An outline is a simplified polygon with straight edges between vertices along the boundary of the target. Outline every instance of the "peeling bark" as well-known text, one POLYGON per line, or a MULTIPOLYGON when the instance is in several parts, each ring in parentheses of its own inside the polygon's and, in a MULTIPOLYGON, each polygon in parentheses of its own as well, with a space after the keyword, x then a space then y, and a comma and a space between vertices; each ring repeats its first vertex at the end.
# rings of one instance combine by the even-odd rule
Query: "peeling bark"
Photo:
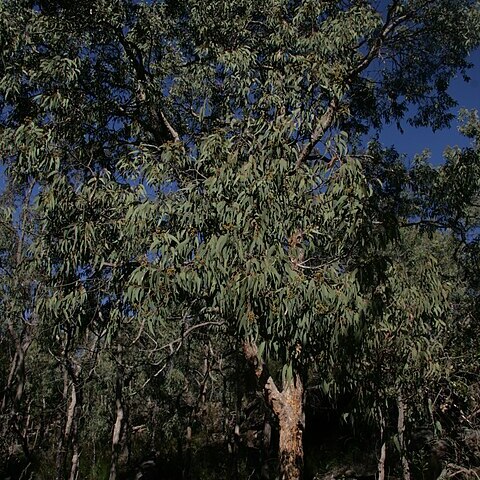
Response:
POLYGON ((303 461, 303 444, 302 440, 303 430, 303 387, 299 377, 296 376, 295 381, 291 380, 287 383, 278 399, 272 397, 272 405, 275 413, 279 420, 279 427, 280 431, 279 446, 281 477, 284 480, 293 480, 300 479, 302 475, 303 461))
POLYGON ((280 392, 273 379, 269 374, 266 365, 259 360, 257 346, 247 341, 244 345, 244 353, 248 361, 254 366, 256 375, 264 391, 266 401, 279 421, 279 450, 280 472, 281 480, 298 480, 302 478, 303 464, 303 443, 302 439, 304 424, 303 399, 304 389, 300 378, 297 374, 293 379, 288 380, 280 392))

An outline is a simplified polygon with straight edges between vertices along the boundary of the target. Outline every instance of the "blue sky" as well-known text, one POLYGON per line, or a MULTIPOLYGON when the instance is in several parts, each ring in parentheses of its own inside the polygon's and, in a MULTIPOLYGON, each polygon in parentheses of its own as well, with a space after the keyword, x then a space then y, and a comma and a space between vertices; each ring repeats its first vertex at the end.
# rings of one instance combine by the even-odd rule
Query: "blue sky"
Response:
MULTIPOLYGON (((395 125, 385 126, 381 133, 380 140, 385 146, 395 146, 398 152, 406 154, 408 162, 414 155, 426 149, 431 150, 431 161, 435 164, 441 164, 443 159, 442 152, 448 146, 467 146, 470 141, 458 133, 458 124, 455 120, 449 128, 434 132, 428 128, 412 127, 405 121, 401 122, 403 133, 398 130, 395 125)), ((451 111, 456 115, 461 108, 476 109, 480 110, 480 49, 471 54, 470 60, 475 65, 469 72, 470 82, 466 83, 460 75, 452 81, 449 91, 459 105, 451 111)), ((0 164, 0 192, 4 190, 4 168, 0 164)))
MULTIPOLYGON (((434 132, 429 128, 412 127, 405 121, 401 123, 404 133, 399 132, 395 125, 386 126, 382 131, 380 138, 381 142, 387 146, 395 146, 398 152, 407 154, 407 159, 411 159, 416 153, 420 153, 425 149, 431 150, 431 160, 434 164, 438 164, 442 162, 442 153, 446 146, 468 146, 470 141, 458 133, 458 122, 454 121, 450 128, 434 132)), ((480 50, 476 50, 470 57, 470 61, 475 65, 468 73, 471 80, 467 84, 460 75, 453 80, 448 91, 458 103, 458 106, 451 111, 456 115, 461 108, 476 109, 480 110, 480 50)))

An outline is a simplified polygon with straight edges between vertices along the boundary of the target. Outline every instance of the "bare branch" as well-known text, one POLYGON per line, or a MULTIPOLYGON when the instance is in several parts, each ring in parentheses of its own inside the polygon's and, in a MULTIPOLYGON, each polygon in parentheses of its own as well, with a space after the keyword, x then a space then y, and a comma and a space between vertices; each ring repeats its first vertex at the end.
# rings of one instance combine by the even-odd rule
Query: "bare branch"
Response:
MULTIPOLYGON (((152 74, 146 69, 141 52, 138 47, 127 40, 121 30, 116 32, 120 43, 133 66, 137 77, 139 90, 138 95, 139 99, 142 103, 146 103, 146 94, 144 86, 150 81, 152 74)), ((153 105, 148 105, 148 111, 150 116, 154 123, 150 124, 147 122, 141 122, 144 127, 153 135, 159 146, 169 139, 175 142, 180 142, 180 137, 178 133, 173 127, 162 110, 157 111, 153 105)))
POLYGON ((309 141, 303 148, 297 160, 296 165, 297 170, 304 161, 308 158, 315 146, 329 128, 330 128, 334 121, 336 112, 337 112, 339 105, 339 100, 336 98, 332 99, 325 112, 320 118, 317 123, 317 125, 313 132, 309 141))
MULTIPOLYGON (((366 69, 379 54, 382 46, 389 35, 404 21, 408 18, 408 13, 394 18, 393 11, 397 2, 394 2, 389 10, 384 27, 368 52, 354 68, 349 73, 346 79, 346 85, 350 84, 356 76, 366 69)), ((297 170, 305 160, 306 161, 318 142, 332 125, 334 123, 336 115, 341 105, 340 99, 335 97, 330 102, 326 110, 318 120, 315 128, 308 142, 303 148, 297 160, 296 165, 297 170)))

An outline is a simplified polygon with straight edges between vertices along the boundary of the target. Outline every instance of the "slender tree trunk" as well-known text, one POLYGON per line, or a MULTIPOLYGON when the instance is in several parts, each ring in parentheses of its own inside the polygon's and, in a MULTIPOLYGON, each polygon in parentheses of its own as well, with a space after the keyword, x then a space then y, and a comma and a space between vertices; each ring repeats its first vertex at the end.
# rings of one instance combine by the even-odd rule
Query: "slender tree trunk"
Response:
POLYGON ((7 380, 5 387, 1 405, 0 409, 0 413, 3 413, 5 411, 7 404, 7 400, 12 386, 15 373, 17 369, 18 353, 16 350, 14 356, 11 362, 9 374, 7 380))
MULTIPOLYGON (((8 392, 12 388, 15 377, 17 385, 15 395, 15 409, 19 405, 22 399, 25 386, 25 356, 30 345, 30 328, 21 318, 22 331, 19 335, 15 329, 14 318, 16 322, 19 319, 7 316, 7 327, 15 345, 15 355, 12 361, 6 387, 1 406, 2 412, 6 408, 8 392)), ((15 256, 15 269, 20 269, 24 256, 24 246, 25 232, 28 216, 30 199, 34 184, 31 182, 22 203, 22 223, 20 233, 17 242, 15 256)), ((13 288, 23 291, 24 289, 17 274, 14 279, 13 288)), ((25 297, 25 304, 29 300, 25 297)))
MULTIPOLYGON (((231 445, 232 445, 233 473, 230 477, 234 480, 239 480, 239 458, 240 436, 240 430, 243 394, 244 394, 241 383, 242 379, 237 374, 236 378, 235 391, 235 424, 234 426, 231 445)), ((240 371, 239 359, 236 357, 236 365, 237 371, 240 371)))
POLYGON ((378 480, 384 480, 385 478, 385 470, 386 450, 386 443, 384 442, 383 441, 380 452, 380 456, 378 464, 378 480))
MULTIPOLYGON (((13 386, 14 378, 16 381, 16 389, 13 407, 17 412, 23 396, 25 384, 25 356, 31 343, 31 338, 30 326, 24 322, 19 313, 16 317, 7 316, 7 327, 15 345, 15 355, 12 361, 11 367, 2 401, 1 408, 2 413, 6 406, 9 393, 13 386), (16 323, 19 319, 22 326, 22 332, 18 334, 15 327, 14 319, 16 323)), ((20 269, 22 263, 24 258, 24 243, 26 226, 29 210, 29 204, 34 184, 32 181, 26 192, 22 204, 22 220, 20 233, 17 241, 15 257, 15 270, 20 269)), ((16 275, 12 286, 16 290, 24 291, 20 278, 16 275)), ((25 303, 29 302, 25 297, 25 303)), ((20 309, 24 307, 21 303, 20 309)))
POLYGON ((380 456, 378 463, 378 480, 385 480, 385 469, 386 451, 385 428, 385 420, 382 413, 381 408, 379 408, 380 426, 380 439, 381 443, 380 456))
MULTIPOLYGON (((10 396, 12 397, 10 417, 13 423, 13 429, 17 434, 17 436, 22 446, 22 450, 29 461, 31 460, 31 452, 28 440, 28 432, 29 420, 28 415, 23 426, 23 416, 21 413, 26 379, 25 368, 25 358, 27 351, 31 344, 29 327, 25 326, 19 337, 16 333, 11 319, 8 323, 8 328, 15 342, 16 348, 16 354, 14 362, 13 378, 9 379, 11 384, 7 385, 8 391, 5 392, 4 401, 6 401, 10 391, 10 396), (13 390, 15 390, 15 394, 13 396, 13 390)), ((6 408, 8 402, 4 403, 6 408)), ((2 401, 2 410, 4 406, 2 401)))
POLYGON ((78 375, 79 375, 78 366, 76 371, 71 370, 71 398, 67 413, 67 421, 65 431, 65 444, 67 452, 70 445, 73 452, 70 465, 70 471, 69 480, 76 480, 78 475, 79 461, 79 454, 80 456, 78 441, 79 425, 78 425, 82 404, 81 388, 78 375))
POLYGON ((68 358, 65 358, 64 385, 64 398, 67 398, 70 387, 70 396, 62 431, 57 442, 56 477, 57 480, 63 480, 66 476, 68 452, 72 449, 72 456, 70 466, 69 480, 74 480, 78 477, 79 459, 80 454, 78 441, 79 429, 79 420, 82 407, 81 366, 77 364, 72 364, 68 358))
POLYGON ((67 411, 67 418, 64 435, 65 439, 69 439, 71 435, 74 422, 75 412, 77 404, 77 398, 75 384, 73 381, 71 384, 71 393, 70 400, 67 411))
POLYGON ((117 361, 115 395, 115 404, 116 418, 113 430, 112 437, 111 464, 109 480, 116 480, 118 472, 118 466, 122 445, 122 438, 125 427, 125 420, 126 414, 123 396, 124 381, 124 368, 122 364, 123 358, 123 349, 120 343, 117 347, 117 361))
MULTIPOLYGON (((62 415, 59 430, 57 442, 56 453, 56 480, 64 480, 65 476, 66 454, 65 434, 67 422, 67 416, 62 415)), ((65 367, 64 366, 63 377, 64 384, 63 393, 63 401, 68 403, 67 399, 68 395, 69 382, 68 381, 68 375, 65 367)), ((68 405, 67 408, 68 411, 68 405)))
POLYGON ((260 361, 256 345, 249 343, 244 343, 244 352, 247 359, 255 368, 256 375, 262 385, 267 403, 279 421, 279 450, 280 472, 281 480, 301 480, 303 470, 303 443, 302 439, 304 424, 303 398, 304 392, 303 385, 298 375, 287 381, 281 392, 269 374, 265 364, 260 361))
POLYGON ((112 443, 111 466, 109 480, 116 480, 117 477, 118 463, 121 447, 121 437, 124 418, 124 410, 122 400, 117 394, 116 405, 116 419, 115 424, 113 430, 112 443))
POLYGON ((404 435, 405 429, 405 420, 406 406, 401 392, 399 392, 397 398, 398 415, 397 430, 398 437, 400 448, 400 452, 402 465, 403 479, 406 480, 411 480, 410 471, 408 460, 406 454, 406 448, 404 435))
POLYGON ((80 384, 78 376, 75 377, 75 382, 72 382, 72 404, 75 396, 75 401, 72 414, 72 421, 69 435, 72 448, 72 456, 69 480, 75 480, 78 478, 80 453, 79 438, 79 423, 83 400, 82 395, 82 388, 80 384))
POLYGON ((7 407, 11 408, 9 419, 5 424, 4 428, 14 431, 17 436, 27 460, 31 462, 32 456, 28 440, 29 436, 30 416, 28 412, 26 419, 22 413, 22 406, 26 381, 25 362, 25 357, 31 344, 31 324, 25 321, 22 313, 31 303, 31 292, 29 288, 25 288, 24 281, 29 279, 26 271, 22 271, 22 263, 24 259, 24 243, 26 232, 26 226, 28 218, 30 199, 34 185, 33 181, 25 193, 22 203, 21 224, 16 241, 15 261, 12 267, 11 277, 13 281, 10 287, 16 294, 12 302, 12 311, 6 314, 7 329, 15 345, 15 353, 11 363, 9 373, 0 407, 0 413, 6 413, 7 407))
POLYGON ((15 344, 15 353, 11 363, 9 374, 5 388, 0 411, 3 412, 7 406, 9 395, 13 400, 12 408, 18 411, 18 407, 21 403, 23 396, 25 384, 25 356, 31 344, 30 332, 28 326, 24 327, 20 335, 18 335, 11 319, 9 318, 7 322, 8 330, 15 344), (12 391, 16 382, 15 392, 14 396, 12 391))
POLYGON ((183 458, 184 464, 182 470, 182 480, 188 480, 191 478, 192 464, 192 447, 191 449, 192 441, 192 429, 189 424, 186 429, 185 440, 185 447, 180 458, 183 458))
MULTIPOLYGON (((71 443, 72 445, 72 453, 71 466, 70 471, 69 480, 76 480, 78 477, 80 452, 78 440, 78 414, 74 414, 74 418, 71 437, 72 437, 71 443)), ((77 399, 77 404, 75 410, 79 409, 79 404, 77 399)))

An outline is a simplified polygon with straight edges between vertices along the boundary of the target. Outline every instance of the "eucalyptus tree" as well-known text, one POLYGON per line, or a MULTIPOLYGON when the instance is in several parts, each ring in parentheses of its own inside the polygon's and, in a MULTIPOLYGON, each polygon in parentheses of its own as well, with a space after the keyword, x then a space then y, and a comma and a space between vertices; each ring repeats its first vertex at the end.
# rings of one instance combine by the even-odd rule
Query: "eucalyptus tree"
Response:
POLYGON ((479 6, 474 0, 308 1, 265 0, 121 1, 5 0, 0 6, 1 129, 0 152, 10 174, 19 181, 32 178, 41 185, 38 199, 40 236, 33 248, 46 276, 39 312, 56 325, 67 366, 75 350, 65 353, 88 329, 114 331, 131 318, 142 318, 152 327, 178 314, 189 321, 226 322, 231 333, 243 339, 246 358, 253 364, 268 403, 279 420, 281 473, 286 480, 302 476, 303 368, 315 357, 327 373, 350 339, 361 334, 372 315, 372 297, 383 280, 386 267, 385 245, 398 236, 396 192, 365 168, 369 154, 360 148, 362 135, 386 122, 400 120, 413 108, 412 123, 440 128, 448 123, 453 102, 446 90, 451 77, 468 69, 467 53, 478 44, 479 6), (276 379, 267 370, 267 358, 277 358, 285 367, 276 379))
POLYGON ((375 424, 379 431, 380 448, 378 458, 378 478, 387 478, 387 465, 394 466, 387 458, 399 455, 404 480, 411 478, 412 454, 409 444, 414 428, 414 422, 424 425, 436 436, 441 435, 441 427, 436 421, 434 409, 438 408, 437 387, 451 372, 451 363, 446 360, 445 340, 448 331, 454 327, 455 317, 452 313, 451 304, 456 294, 462 296, 462 285, 452 285, 452 273, 456 273, 452 244, 447 233, 428 234, 416 226, 402 232, 390 255, 391 264, 387 270, 385 282, 377 292, 377 302, 381 305, 362 340, 362 347, 338 369, 347 375, 345 380, 337 382, 350 392, 356 392, 352 413, 352 421, 367 418, 375 424))
POLYGON ((477 465, 470 460, 476 456, 464 440, 469 435, 464 433, 478 429, 478 419, 475 413, 478 393, 479 363, 479 352, 476 340, 478 336, 479 294, 480 196, 480 125, 477 111, 462 111, 460 115, 461 124, 459 130, 472 141, 468 147, 447 148, 444 153, 445 163, 439 167, 432 167, 423 159, 419 159, 412 173, 417 197, 416 223, 426 232, 440 231, 446 240, 437 249, 437 256, 441 259, 442 275, 452 285, 449 303, 449 316, 443 337, 443 351, 444 377, 438 387, 433 404, 434 415, 447 434, 458 442, 456 451, 448 453, 452 462, 451 469, 456 463, 472 474, 467 468, 477 465))
MULTIPOLYGON (((475 421, 468 412, 471 408, 471 397, 478 383, 478 349, 470 341, 478 335, 478 286, 479 198, 480 191, 478 135, 479 127, 477 112, 462 112, 460 131, 472 139, 471 146, 463 148, 447 148, 444 153, 444 163, 436 166, 430 164, 426 154, 418 155, 408 169, 395 151, 383 151, 383 162, 388 161, 390 180, 385 183, 396 188, 403 182, 399 215, 401 233, 396 242, 385 251, 390 259, 385 280, 376 293, 377 314, 367 327, 370 331, 362 337, 362 346, 349 358, 345 358, 337 372, 340 379, 331 378, 332 385, 357 393, 354 412, 345 412, 371 416, 380 427, 382 440, 378 476, 384 478, 387 446, 389 439, 395 443, 401 454, 404 479, 410 476, 408 444, 408 423, 421 422, 429 428, 437 439, 448 434, 454 438, 461 424, 473 428, 475 421)), ((468 454, 457 454, 457 463, 468 454)))
POLYGON ((35 230, 30 223, 33 217, 31 202, 33 184, 19 186, 6 181, 0 200, 0 274, 1 278, 0 309, 2 318, 0 326, 5 363, 2 369, 1 382, 2 389, 0 411, 3 426, 2 435, 5 439, 5 443, 2 447, 2 457, 5 452, 4 448, 10 446, 7 442, 13 438, 13 443, 20 445, 26 457, 31 459, 31 444, 28 437, 30 430, 30 416, 31 398, 29 398, 28 409, 25 400, 29 395, 28 388, 30 381, 28 368, 27 353, 31 347, 35 334, 36 317, 34 310, 36 291, 36 274, 31 257, 27 251, 35 230))

